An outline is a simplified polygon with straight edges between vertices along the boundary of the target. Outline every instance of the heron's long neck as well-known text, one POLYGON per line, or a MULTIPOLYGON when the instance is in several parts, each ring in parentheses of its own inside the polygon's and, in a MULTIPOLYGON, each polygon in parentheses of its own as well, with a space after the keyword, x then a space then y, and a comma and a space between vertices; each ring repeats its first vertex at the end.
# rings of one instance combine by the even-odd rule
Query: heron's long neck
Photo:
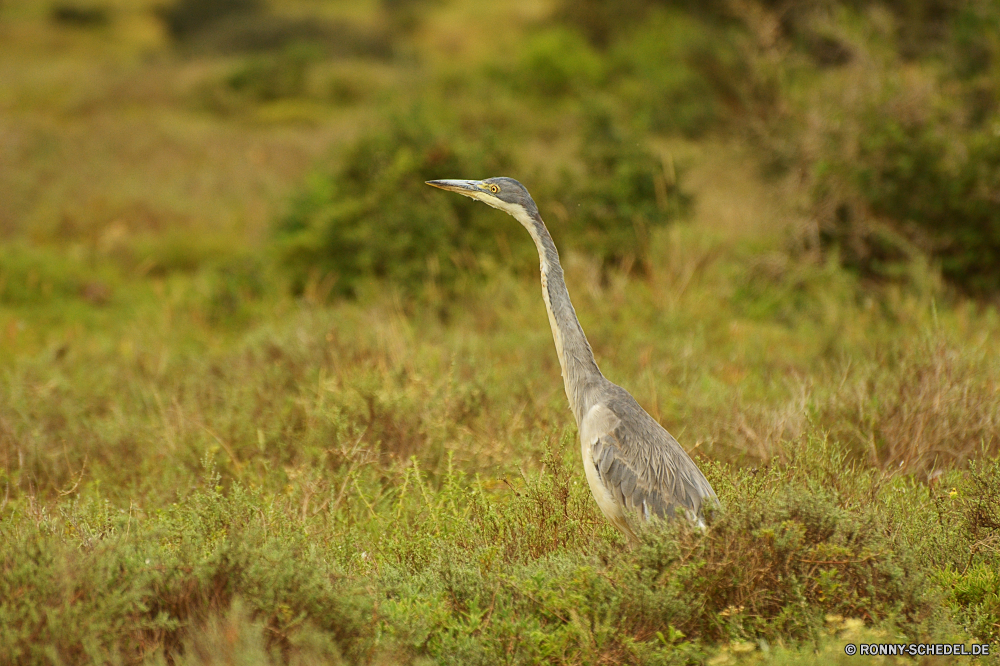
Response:
POLYGON ((538 212, 533 211, 526 216, 518 215, 518 219, 529 231, 539 252, 542 292, 562 372, 566 394, 578 425, 590 406, 587 402, 588 387, 604 379, 594 359, 592 350, 580 324, 569 296, 556 247, 538 212))

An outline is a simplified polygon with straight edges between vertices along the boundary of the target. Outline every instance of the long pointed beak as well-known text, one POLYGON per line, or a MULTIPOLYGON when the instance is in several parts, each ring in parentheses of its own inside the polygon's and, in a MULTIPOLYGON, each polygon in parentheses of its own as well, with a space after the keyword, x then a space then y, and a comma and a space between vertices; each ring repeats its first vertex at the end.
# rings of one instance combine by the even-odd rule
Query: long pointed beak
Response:
POLYGON ((445 190, 459 193, 468 196, 472 196, 472 193, 480 193, 483 191, 480 185, 480 181, 468 180, 433 180, 425 182, 428 185, 445 190))

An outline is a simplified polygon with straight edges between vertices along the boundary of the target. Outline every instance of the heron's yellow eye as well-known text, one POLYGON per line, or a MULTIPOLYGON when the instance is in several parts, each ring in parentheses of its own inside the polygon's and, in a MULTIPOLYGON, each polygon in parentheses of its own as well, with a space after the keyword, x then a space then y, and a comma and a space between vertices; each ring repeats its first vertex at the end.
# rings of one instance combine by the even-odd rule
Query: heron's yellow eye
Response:
POLYGON ((500 190, 499 186, 495 184, 490 184, 489 186, 489 190, 494 194, 499 192, 500 190))

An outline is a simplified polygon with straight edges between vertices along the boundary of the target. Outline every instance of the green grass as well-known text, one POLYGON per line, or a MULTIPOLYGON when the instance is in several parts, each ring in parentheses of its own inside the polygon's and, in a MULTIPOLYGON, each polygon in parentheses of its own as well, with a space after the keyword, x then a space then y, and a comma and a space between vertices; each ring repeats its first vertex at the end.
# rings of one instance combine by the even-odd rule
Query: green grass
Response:
MULTIPOLYGON (((620 43, 606 52, 546 23, 528 2, 496 12, 487 28, 472 5, 326 7, 302 1, 281 11, 377 26, 393 10, 400 50, 392 60, 316 55, 277 99, 232 88, 232 76, 281 75, 282 56, 173 52, 147 2, 106 2, 107 24, 91 28, 53 24, 47 8, 11 0, 0 11, 0 391, 0 663, 249 664, 605 664, 856 663, 842 652, 846 642, 1000 642, 1000 320, 995 305, 955 295, 930 261, 911 262, 907 279, 874 287, 802 239, 809 183, 762 174, 761 136, 709 130, 725 113, 684 42, 707 48, 696 34, 662 51, 686 67, 655 90, 687 116, 657 118, 633 77, 641 58, 620 43), (561 249, 569 288, 600 365, 691 451, 723 501, 704 531, 682 524, 653 524, 633 551, 600 515, 586 485, 533 263, 529 238, 512 219, 483 207, 476 222, 498 239, 493 252, 453 260, 447 286, 422 269, 407 284, 352 275, 352 298, 335 298, 327 275, 288 270, 272 233, 312 173, 335 173, 342 148, 375 135, 419 100, 433 116, 470 134, 494 127, 518 177, 536 193, 561 249), (677 167, 678 187, 692 198, 688 218, 646 230, 641 268, 571 239, 574 193, 609 184, 581 157, 581 134, 593 113, 608 113, 631 140, 667 126, 692 138, 657 136, 637 155, 677 167), (548 77, 544 95, 523 95, 534 77, 548 77), (565 43, 587 60, 565 63, 565 43)), ((650 20, 639 53, 654 50, 655 29, 676 25, 668 14, 650 20)), ((623 206, 645 195, 616 188, 623 206)), ((406 217, 405 197, 399 196, 393 214, 406 217)))
POLYGON ((315 305, 270 286, 255 297, 239 297, 236 315, 218 302, 225 269, 208 267, 130 283, 107 277, 116 295, 100 305, 72 291, 5 308, 5 330, 18 351, 5 359, 2 399, 4 620, 8 658, 20 661, 161 659, 182 649, 186 659, 224 649, 251 663, 344 659, 350 662, 430 660, 443 663, 554 662, 684 663, 724 655, 763 658, 840 645, 851 632, 877 631, 909 641, 996 637, 995 522, 977 518, 975 500, 996 513, 996 467, 980 466, 971 478, 962 473, 964 459, 995 455, 996 314, 909 293, 866 304, 851 277, 834 267, 795 266, 754 295, 755 254, 711 244, 693 227, 658 235, 652 256, 679 256, 639 280, 616 274, 602 287, 596 263, 568 259, 568 280, 602 366, 696 453, 725 505, 705 534, 675 527, 652 532, 634 553, 599 515, 586 487, 535 280, 501 273, 450 302, 405 302, 373 285, 354 302, 315 305))

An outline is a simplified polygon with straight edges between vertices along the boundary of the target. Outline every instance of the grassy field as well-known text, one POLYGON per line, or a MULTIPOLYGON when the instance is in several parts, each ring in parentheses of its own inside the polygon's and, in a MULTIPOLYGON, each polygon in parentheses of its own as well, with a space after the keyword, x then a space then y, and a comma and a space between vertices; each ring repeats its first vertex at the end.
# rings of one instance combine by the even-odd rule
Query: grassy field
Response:
MULTIPOLYGON (((574 154, 586 107, 617 74, 587 73, 587 50, 558 30, 538 32, 554 8, 527 1, 484 9, 475 3, 274 2, 275 18, 326 22, 337 45, 324 55, 255 55, 171 36, 150 2, 129 0, 83 5, 3 0, 0 11, 0 663, 220 664, 339 663, 753 664, 868 663, 843 654, 846 643, 979 642, 1000 651, 1000 324, 995 299, 970 299, 943 282, 936 262, 914 258, 904 280, 873 282, 802 240, 812 233, 811 184, 797 169, 774 170, 759 131, 645 131, 653 155, 672 166, 690 203, 687 213, 647 231, 641 256, 610 261, 574 243, 564 194, 593 174, 574 154), (654 526, 633 551, 603 519, 587 489, 527 235, 509 217, 486 208, 476 222, 501 239, 498 253, 457 260, 449 283, 433 268, 414 285, 366 276, 341 297, 326 276, 288 265, 275 226, 353 144, 416 103, 456 132, 496 127, 510 171, 534 192, 559 244, 574 304, 605 376, 623 386, 692 453, 723 501, 704 532, 679 524, 654 526), (548 41, 581 50, 574 70, 547 70, 548 41), (565 96, 535 99, 528 88, 503 81, 528 70, 565 96)), ((872 65, 862 57, 845 69, 786 80, 789 102, 853 91, 872 65)), ((437 173, 436 177, 486 177, 494 173, 437 173)))

